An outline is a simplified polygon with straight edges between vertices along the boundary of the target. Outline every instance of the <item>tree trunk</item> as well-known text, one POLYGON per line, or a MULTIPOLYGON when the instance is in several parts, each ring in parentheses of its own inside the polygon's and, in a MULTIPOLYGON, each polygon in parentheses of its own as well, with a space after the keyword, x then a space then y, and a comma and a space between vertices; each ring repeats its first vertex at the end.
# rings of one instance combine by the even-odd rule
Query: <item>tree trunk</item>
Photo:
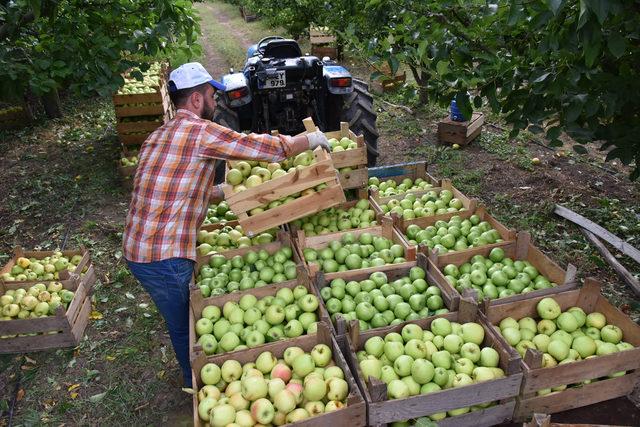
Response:
POLYGON ((48 118, 58 118, 62 117, 62 111, 59 97, 57 89, 52 89, 50 92, 45 94, 41 97, 45 112, 48 118))
POLYGON ((415 66, 409 65, 410 69, 415 80, 418 86, 418 90, 419 102, 423 105, 427 103, 429 99, 427 90, 428 74, 419 72, 415 66))

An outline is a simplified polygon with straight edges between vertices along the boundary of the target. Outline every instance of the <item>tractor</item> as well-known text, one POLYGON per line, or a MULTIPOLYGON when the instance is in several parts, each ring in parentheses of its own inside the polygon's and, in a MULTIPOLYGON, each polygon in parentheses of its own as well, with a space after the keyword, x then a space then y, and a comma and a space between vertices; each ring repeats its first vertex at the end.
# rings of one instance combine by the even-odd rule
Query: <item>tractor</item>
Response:
MULTIPOLYGON (((216 95, 217 107, 212 121, 238 131, 264 133, 276 130, 283 134, 294 135, 304 131, 302 119, 311 117, 322 132, 339 130, 341 122, 347 122, 354 133, 363 135, 367 146, 368 166, 375 166, 378 154, 377 147, 378 135, 372 97, 369 93, 367 84, 352 77, 349 71, 327 57, 321 58, 303 54, 296 41, 278 36, 271 36, 262 39, 248 49, 246 62, 241 73, 232 70, 221 78, 226 90, 216 95)), ((216 177, 221 180, 224 176, 224 165, 220 163, 216 177)))

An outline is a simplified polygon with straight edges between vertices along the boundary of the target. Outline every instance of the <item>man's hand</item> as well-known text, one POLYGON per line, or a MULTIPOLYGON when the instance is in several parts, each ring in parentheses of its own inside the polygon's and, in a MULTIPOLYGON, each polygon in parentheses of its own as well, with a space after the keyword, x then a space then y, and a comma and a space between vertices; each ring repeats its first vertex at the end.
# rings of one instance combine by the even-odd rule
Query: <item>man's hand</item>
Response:
POLYGON ((313 150, 318 147, 322 147, 326 152, 331 152, 331 148, 325 135, 320 131, 316 131, 307 134, 307 138, 309 142, 309 149, 313 150))

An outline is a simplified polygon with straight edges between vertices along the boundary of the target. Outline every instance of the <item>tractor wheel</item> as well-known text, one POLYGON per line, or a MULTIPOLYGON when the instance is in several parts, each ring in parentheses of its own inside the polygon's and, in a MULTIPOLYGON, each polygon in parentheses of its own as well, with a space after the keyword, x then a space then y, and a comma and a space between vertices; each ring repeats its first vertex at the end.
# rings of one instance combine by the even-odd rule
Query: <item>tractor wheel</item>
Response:
MULTIPOLYGON (((240 121, 237 113, 227 106, 223 96, 218 95, 216 97, 216 107, 212 121, 226 127, 240 132, 240 121)), ((215 182, 216 185, 224 182, 225 174, 225 160, 216 160, 215 182)))
POLYGON ((378 139, 379 135, 377 130, 376 123, 377 115, 373 107, 373 98, 368 91, 368 85, 361 80, 353 79, 354 90, 351 94, 344 95, 342 99, 343 103, 341 112, 340 121, 349 122, 350 128, 354 133, 363 135, 367 146, 368 167, 376 166, 378 154, 378 139))

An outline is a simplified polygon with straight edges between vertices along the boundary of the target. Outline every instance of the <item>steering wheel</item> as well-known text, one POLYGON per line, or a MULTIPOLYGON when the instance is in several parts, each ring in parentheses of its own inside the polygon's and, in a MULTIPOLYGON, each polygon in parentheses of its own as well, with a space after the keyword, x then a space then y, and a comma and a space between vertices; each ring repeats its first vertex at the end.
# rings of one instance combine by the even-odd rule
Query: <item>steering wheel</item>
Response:
POLYGON ((284 37, 278 36, 267 36, 269 37, 265 37, 258 42, 256 50, 260 53, 264 53, 264 48, 270 41, 275 40, 284 40, 284 37))

